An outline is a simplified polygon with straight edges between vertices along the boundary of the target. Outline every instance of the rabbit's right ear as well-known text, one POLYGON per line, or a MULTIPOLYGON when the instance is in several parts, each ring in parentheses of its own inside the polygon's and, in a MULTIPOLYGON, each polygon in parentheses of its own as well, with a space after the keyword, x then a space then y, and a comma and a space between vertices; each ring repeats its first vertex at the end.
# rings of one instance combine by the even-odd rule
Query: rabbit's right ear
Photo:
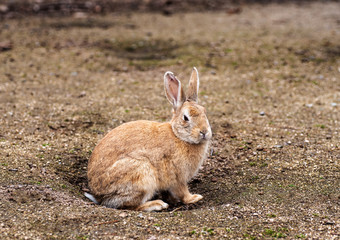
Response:
POLYGON ((169 101, 173 106, 174 110, 178 109, 181 107, 185 100, 185 95, 183 90, 181 86, 181 82, 177 79, 173 73, 168 71, 168 72, 165 73, 164 77, 164 81, 165 91, 167 98, 169 101))
POLYGON ((189 87, 187 92, 187 96, 188 100, 191 100, 197 103, 198 102, 198 98, 199 82, 199 77, 197 69, 194 67, 192 71, 192 72, 189 83, 189 87))

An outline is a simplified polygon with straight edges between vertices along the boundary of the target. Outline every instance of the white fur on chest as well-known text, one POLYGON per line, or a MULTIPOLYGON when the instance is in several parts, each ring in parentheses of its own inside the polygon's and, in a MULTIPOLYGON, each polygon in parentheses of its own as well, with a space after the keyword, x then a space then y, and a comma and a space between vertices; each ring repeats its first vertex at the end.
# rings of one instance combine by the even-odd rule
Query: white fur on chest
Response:
POLYGON ((185 178, 188 183, 196 174, 197 174, 205 159, 206 158, 209 146, 210 145, 209 142, 206 142, 204 146, 200 149, 199 158, 196 159, 196 161, 189 161, 187 167, 188 168, 186 172, 185 170, 186 175, 185 178))

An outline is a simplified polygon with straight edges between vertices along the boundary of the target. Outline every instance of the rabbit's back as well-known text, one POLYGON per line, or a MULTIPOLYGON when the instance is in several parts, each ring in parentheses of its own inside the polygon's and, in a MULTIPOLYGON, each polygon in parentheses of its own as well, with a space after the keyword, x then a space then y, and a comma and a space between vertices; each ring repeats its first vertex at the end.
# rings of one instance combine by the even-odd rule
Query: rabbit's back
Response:
POLYGON ((118 159, 128 156, 144 149, 152 150, 150 149, 156 150, 160 148, 164 151, 163 143, 169 142, 169 135, 173 135, 170 123, 160 123, 149 121, 140 120, 123 124, 112 130, 104 137, 94 149, 89 162, 89 169, 93 164, 95 168, 99 162, 107 167, 112 164, 118 159))
POLYGON ((123 124, 109 132, 99 143, 95 148, 90 159, 88 166, 88 176, 90 188, 97 195, 109 194, 112 190, 112 185, 119 184, 120 181, 126 181, 137 180, 145 175, 142 166, 152 171, 157 172, 161 171, 169 164, 169 160, 172 156, 173 152, 171 151, 176 143, 170 140, 173 134, 170 123, 160 123, 149 121, 136 121, 123 124), (158 160, 163 158, 163 162, 158 160))

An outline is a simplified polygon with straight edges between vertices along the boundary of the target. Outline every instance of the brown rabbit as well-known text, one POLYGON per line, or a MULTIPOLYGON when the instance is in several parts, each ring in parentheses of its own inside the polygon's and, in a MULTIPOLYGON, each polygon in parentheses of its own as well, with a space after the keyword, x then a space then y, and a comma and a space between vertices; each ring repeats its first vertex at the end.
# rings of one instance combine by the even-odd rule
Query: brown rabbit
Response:
POLYGON ((125 208, 146 211, 162 210, 167 208, 168 204, 160 200, 149 201, 157 191, 168 191, 172 197, 186 204, 194 203, 202 199, 201 195, 189 193, 187 183, 197 172, 206 156, 212 134, 210 126, 203 107, 198 104, 199 75, 195 67, 192 72, 187 93, 185 94, 181 86, 181 82, 176 78, 172 72, 166 72, 164 76, 165 92, 168 99, 173 107, 173 116, 170 122, 162 123, 141 120, 123 124, 109 132, 99 143, 94 150, 88 164, 88 175, 89 185, 93 195, 85 193, 88 198, 97 203, 114 208, 125 208))

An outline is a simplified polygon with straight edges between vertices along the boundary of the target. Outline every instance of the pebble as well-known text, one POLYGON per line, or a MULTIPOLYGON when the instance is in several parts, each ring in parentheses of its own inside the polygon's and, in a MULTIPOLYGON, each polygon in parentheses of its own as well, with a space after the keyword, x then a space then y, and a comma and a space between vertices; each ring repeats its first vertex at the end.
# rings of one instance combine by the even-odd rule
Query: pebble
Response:
POLYGON ((327 221, 326 221, 322 224, 327 225, 335 225, 335 222, 327 221))
POLYGON ((259 114, 262 116, 266 115, 265 114, 265 112, 261 111, 259 114))
POLYGON ((2 13, 6 13, 9 9, 7 5, 1 4, 0 7, 0 12, 2 13))
POLYGON ((256 148, 257 151, 263 151, 264 149, 264 147, 260 145, 259 144, 256 148))
POLYGON ((123 213, 119 214, 119 218, 120 217, 124 218, 128 216, 129 215, 125 212, 121 212, 123 213))
POLYGON ((78 19, 82 19, 87 18, 88 15, 84 12, 75 12, 73 15, 74 18, 78 19))
POLYGON ((81 98, 86 96, 86 92, 84 91, 82 91, 78 96, 78 98, 81 98))
POLYGON ((213 182, 217 182, 219 180, 215 177, 214 177, 210 180, 213 182))
POLYGON ((310 107, 309 108, 313 107, 313 104, 306 104, 306 107, 310 107))
POLYGON ((337 103, 332 102, 331 105, 332 107, 336 107, 337 105, 337 103))
POLYGON ((275 148, 283 148, 283 146, 281 145, 274 145, 275 148))

